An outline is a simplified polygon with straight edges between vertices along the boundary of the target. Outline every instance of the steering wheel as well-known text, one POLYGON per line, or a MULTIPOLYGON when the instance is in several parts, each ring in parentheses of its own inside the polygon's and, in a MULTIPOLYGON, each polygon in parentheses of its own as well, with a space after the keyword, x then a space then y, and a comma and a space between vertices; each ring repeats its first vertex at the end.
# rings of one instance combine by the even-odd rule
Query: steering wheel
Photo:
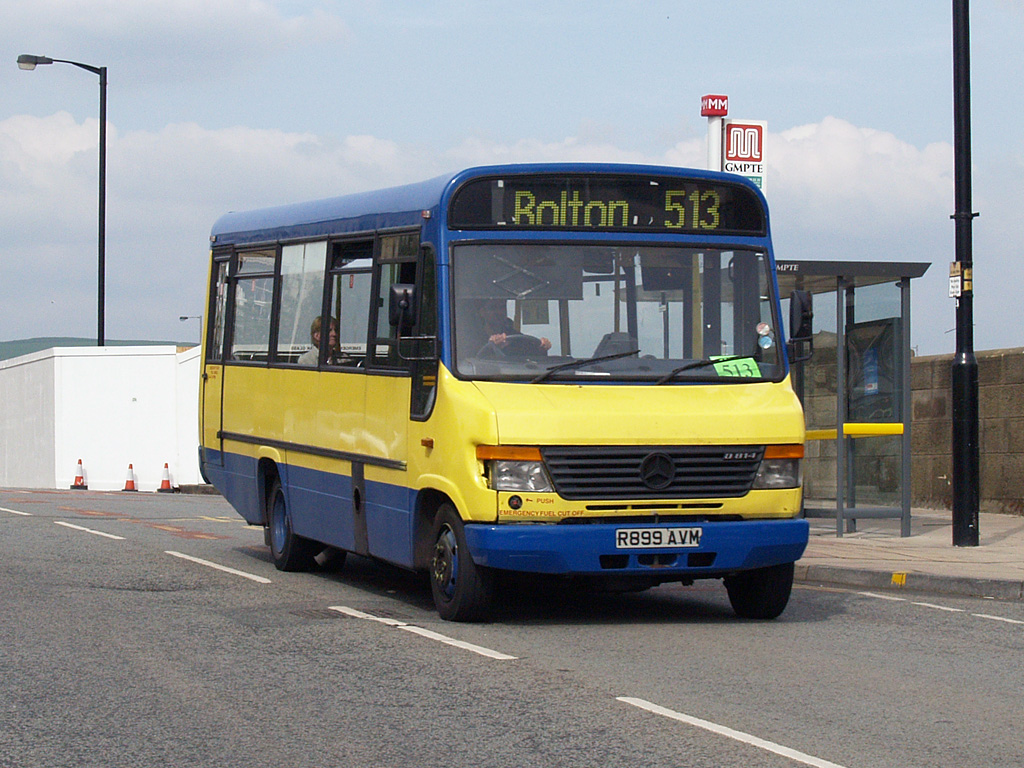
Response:
POLYGON ((475 357, 485 359, 502 359, 507 356, 505 352, 502 348, 490 341, 487 341, 476 354, 475 357))
POLYGON ((528 356, 547 356, 547 351, 542 349, 540 339, 526 334, 516 333, 506 335, 506 345, 501 348, 503 353, 507 356, 527 357, 528 356))
POLYGON ((518 333, 505 333, 506 341, 505 345, 498 345, 489 341, 480 349, 476 356, 485 359, 503 359, 509 357, 525 358, 530 357, 547 356, 548 352, 542 347, 539 339, 530 335, 518 333))

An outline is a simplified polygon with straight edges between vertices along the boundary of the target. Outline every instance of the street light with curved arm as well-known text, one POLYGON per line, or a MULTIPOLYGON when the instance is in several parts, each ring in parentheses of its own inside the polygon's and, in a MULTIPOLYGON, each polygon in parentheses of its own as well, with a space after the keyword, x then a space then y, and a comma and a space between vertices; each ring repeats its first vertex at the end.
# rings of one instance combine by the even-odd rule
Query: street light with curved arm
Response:
POLYGON ((20 69, 31 71, 39 65, 48 65, 54 63, 67 63, 98 75, 100 87, 99 144, 99 190, 98 213, 98 271, 97 346, 104 346, 105 288, 105 217, 106 109, 107 68, 94 66, 74 61, 24 54, 18 57, 17 62, 20 69))
POLYGON ((179 322, 185 322, 189 320, 195 319, 199 321, 199 334, 201 338, 202 332, 202 315, 192 316, 185 315, 183 316, 179 316, 179 322))

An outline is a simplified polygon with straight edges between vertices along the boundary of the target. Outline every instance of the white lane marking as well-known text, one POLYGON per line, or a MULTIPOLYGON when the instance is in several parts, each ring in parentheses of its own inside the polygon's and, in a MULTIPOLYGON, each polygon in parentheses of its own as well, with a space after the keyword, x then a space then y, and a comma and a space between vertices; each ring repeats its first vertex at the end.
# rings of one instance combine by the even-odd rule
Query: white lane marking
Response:
POLYGON ((21 516, 34 516, 30 513, 29 513, 12 509, 0 507, 0 511, 2 511, 21 516))
MULTIPOLYGON (((913 605, 925 607, 950 612, 966 612, 965 609, 943 606, 925 602, 908 601, 904 598, 894 597, 868 592, 858 592, 859 595, 892 601, 909 602, 913 605)), ((974 617, 998 621, 1011 624, 1024 625, 1024 621, 986 614, 972 613, 970 615, 974 617)))
POLYGON ((868 597, 897 602, 906 602, 906 598, 892 596, 869 592, 863 592, 863 591, 856 594, 868 597))
POLYGON ((374 621, 393 627, 455 647, 475 653, 496 660, 516 660, 517 657, 509 655, 481 646, 455 639, 439 633, 398 620, 376 616, 345 606, 329 606, 329 609, 356 618, 374 621))
POLYGON ((517 657, 466 642, 457 640, 421 627, 410 625, 406 625, 398 628, 455 647, 470 651, 486 657, 498 660, 516 660, 517 657))
POLYGON ((972 616, 980 618, 998 621, 1013 624, 1024 625, 1024 621, 991 615, 983 614, 971 614, 972 616))
POLYGON ((950 612, 965 612, 965 609, 963 609, 945 606, 924 602, 911 602, 914 605, 925 607, 950 612))
POLYGON ((62 521, 54 521, 56 525, 58 525, 99 536, 115 540, 125 540, 125 538, 120 536, 115 535, 99 531, 62 521))
POLYGON ((399 627, 406 626, 406 622, 389 618, 376 616, 345 606, 329 606, 329 609, 349 616, 355 618, 374 621, 388 626, 399 627))
POLYGON ((236 575, 263 584, 270 584, 271 580, 264 577, 242 571, 198 558, 175 551, 165 551, 166 554, 234 575, 236 575))
POLYGON ((712 732, 817 768, 844 768, 838 764, 800 752, 796 750, 708 721, 668 709, 639 698, 625 697, 617 697, 618 701, 712 732))

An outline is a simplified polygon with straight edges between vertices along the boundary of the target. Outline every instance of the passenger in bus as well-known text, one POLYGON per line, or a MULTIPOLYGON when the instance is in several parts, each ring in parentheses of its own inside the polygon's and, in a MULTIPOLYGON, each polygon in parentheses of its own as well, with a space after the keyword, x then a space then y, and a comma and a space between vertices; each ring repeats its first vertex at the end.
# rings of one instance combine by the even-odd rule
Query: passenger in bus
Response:
MULTIPOLYGON (((297 363, 301 366, 316 367, 318 360, 323 318, 319 316, 312 321, 310 332, 312 347, 299 357, 297 363)), ((339 350, 339 337, 337 321, 333 318, 329 318, 328 349, 327 358, 328 364, 336 364, 340 362, 342 356, 339 350)))
POLYGON ((486 299, 480 301, 476 308, 476 313, 481 323, 481 348, 490 344, 506 354, 526 356, 531 355, 546 355, 552 346, 550 340, 544 337, 536 337, 524 334, 517 330, 513 321, 506 315, 506 302, 502 299, 486 299))

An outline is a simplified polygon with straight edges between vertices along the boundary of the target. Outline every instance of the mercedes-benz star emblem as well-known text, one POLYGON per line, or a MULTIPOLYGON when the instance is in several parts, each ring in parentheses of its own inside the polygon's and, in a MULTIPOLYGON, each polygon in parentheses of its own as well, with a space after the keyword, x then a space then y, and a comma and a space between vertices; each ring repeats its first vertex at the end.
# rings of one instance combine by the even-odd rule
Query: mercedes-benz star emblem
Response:
POLYGON ((652 490, 664 490, 671 484, 675 477, 675 467, 672 458, 664 453, 652 453, 644 458, 639 469, 640 478, 646 487, 652 490))

